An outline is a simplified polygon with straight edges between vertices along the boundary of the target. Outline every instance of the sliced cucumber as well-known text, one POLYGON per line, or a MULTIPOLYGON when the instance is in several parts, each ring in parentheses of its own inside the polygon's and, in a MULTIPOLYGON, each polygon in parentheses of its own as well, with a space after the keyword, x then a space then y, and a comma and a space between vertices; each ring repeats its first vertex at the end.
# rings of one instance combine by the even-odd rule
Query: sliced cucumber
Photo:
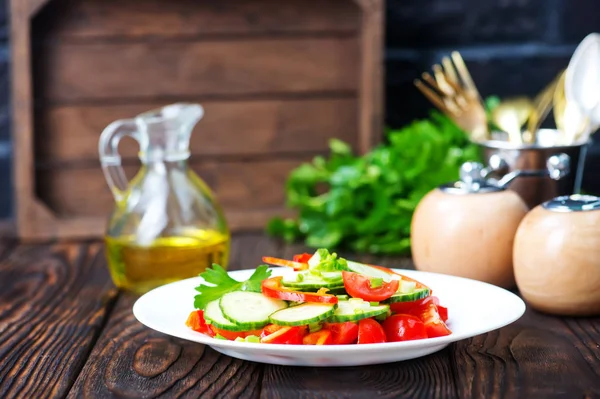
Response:
POLYGON ((252 330, 264 327, 269 321, 269 316, 273 313, 287 307, 287 303, 282 300, 273 299, 265 296, 261 293, 242 291, 233 291, 222 296, 219 302, 220 309, 224 317, 231 322, 245 328, 245 330, 252 330))
POLYGON ((426 288, 420 288, 408 293, 397 293, 392 296, 384 301, 385 303, 406 302, 419 300, 429 296, 430 290, 426 288))
POLYGON ((319 274, 312 273, 309 271, 293 273, 290 277, 284 278, 282 280, 282 285, 304 290, 317 290, 321 288, 325 288, 338 287, 344 283, 340 271, 338 279, 325 279, 319 274))
POLYGON ((401 280, 401 276, 392 273, 388 273, 380 269, 364 264, 351 261, 347 261, 348 267, 351 271, 363 275, 370 277, 381 278, 385 281, 388 282, 392 280, 401 280))
POLYGON ((326 319, 333 314, 336 305, 317 303, 303 303, 303 304, 278 311, 272 314, 269 318, 272 323, 285 326, 295 326, 312 324, 326 319))
POLYGON ((384 305, 372 306, 370 303, 357 298, 352 298, 346 301, 342 301, 338 302, 338 305, 332 316, 327 320, 331 322, 337 322, 358 321, 362 319, 378 316, 387 313, 389 310, 389 305, 384 305))
POLYGON ((245 331, 245 327, 233 323, 224 317, 224 316, 219 305, 219 300, 215 300, 208 303, 204 312, 204 317, 208 323, 209 323, 220 329, 237 332, 238 331, 245 331))

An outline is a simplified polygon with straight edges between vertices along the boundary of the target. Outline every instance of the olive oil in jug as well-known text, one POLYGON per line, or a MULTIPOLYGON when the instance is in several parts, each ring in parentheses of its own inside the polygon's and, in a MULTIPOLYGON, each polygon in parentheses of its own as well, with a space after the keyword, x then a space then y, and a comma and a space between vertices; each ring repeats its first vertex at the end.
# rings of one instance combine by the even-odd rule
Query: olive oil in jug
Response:
POLYGON ((193 127, 203 117, 203 109, 200 105, 180 103, 171 105, 142 114, 133 119, 115 121, 105 129, 100 138, 100 158, 104 174, 115 199, 115 207, 110 218, 105 240, 107 261, 113 282, 120 289, 141 293, 167 283, 196 276, 214 263, 227 267, 229 254, 230 236, 223 213, 208 186, 188 167, 189 141, 193 127), (136 176, 129 182, 125 177, 117 147, 120 139, 126 136, 134 138, 140 145, 139 155, 142 165, 136 176))
POLYGON ((214 263, 227 266, 229 250, 229 236, 216 231, 203 231, 199 230, 193 234, 182 236, 156 238, 150 245, 143 245, 137 244, 134 236, 116 237, 106 237, 105 241, 108 264, 111 275, 116 285, 124 289, 133 291, 144 292, 152 288, 175 281, 195 276, 204 271, 214 263))

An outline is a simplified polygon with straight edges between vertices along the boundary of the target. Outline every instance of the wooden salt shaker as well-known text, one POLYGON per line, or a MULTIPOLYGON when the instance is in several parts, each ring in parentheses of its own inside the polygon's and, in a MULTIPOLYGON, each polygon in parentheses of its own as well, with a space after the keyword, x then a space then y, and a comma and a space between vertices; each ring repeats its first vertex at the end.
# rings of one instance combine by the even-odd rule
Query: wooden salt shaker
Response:
POLYGON ((461 166, 460 181, 441 186, 428 193, 418 205, 413 216, 411 228, 412 256, 416 269, 470 278, 506 288, 514 287, 515 283, 513 268, 513 243, 518 226, 528 211, 528 207, 517 193, 505 187, 517 176, 536 176, 543 174, 558 179, 568 173, 568 156, 561 154, 549 158, 547 171, 513 171, 498 181, 486 180, 482 164, 468 162, 461 166))
POLYGON ((579 316, 600 315, 600 197, 584 195, 573 195, 555 198, 536 207, 524 218, 516 234, 514 250, 514 266, 516 281, 522 295, 529 305, 541 311, 554 314, 579 316))

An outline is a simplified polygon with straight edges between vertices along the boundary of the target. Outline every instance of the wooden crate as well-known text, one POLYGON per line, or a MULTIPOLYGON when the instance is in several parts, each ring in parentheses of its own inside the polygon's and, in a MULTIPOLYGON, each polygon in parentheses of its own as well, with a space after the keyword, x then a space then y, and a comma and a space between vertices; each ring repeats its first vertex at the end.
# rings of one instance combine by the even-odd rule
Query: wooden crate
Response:
MULTIPOLYGON (((336 137, 349 142, 358 152, 364 152, 380 139, 382 127, 382 61, 384 0, 51 0, 11 0, 14 156, 17 235, 26 240, 102 237, 113 201, 99 166, 97 145, 100 133, 110 122, 177 101, 199 102, 207 113, 191 135, 191 165, 216 192, 232 229, 262 228, 270 217, 284 212, 284 180, 291 169, 319 154, 326 152, 329 138, 336 137)), ((139 166, 136 143, 122 143, 121 152, 127 173, 131 176, 139 166)))

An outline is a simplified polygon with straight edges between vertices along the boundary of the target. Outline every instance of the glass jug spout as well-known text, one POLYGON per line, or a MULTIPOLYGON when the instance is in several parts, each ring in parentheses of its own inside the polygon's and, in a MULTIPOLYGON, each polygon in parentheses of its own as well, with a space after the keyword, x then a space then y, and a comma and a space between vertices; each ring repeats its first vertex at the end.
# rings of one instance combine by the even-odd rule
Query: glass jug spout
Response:
POLYGON ((191 134, 194 127, 202 118, 204 114, 204 108, 198 104, 188 103, 176 103, 153 110, 138 115, 135 119, 136 126, 139 132, 140 148, 140 157, 142 161, 147 160, 163 159, 167 161, 186 159, 189 155, 189 143, 191 134))

